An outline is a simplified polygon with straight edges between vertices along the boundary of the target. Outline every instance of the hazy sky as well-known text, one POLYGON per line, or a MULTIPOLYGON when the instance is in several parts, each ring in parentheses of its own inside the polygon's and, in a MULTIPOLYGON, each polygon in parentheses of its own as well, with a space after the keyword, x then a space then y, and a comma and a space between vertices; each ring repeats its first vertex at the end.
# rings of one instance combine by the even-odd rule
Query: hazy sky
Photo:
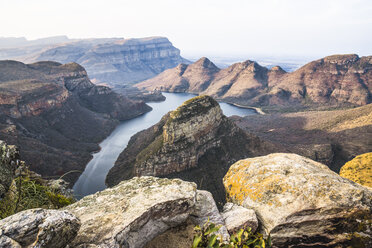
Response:
POLYGON ((276 56, 301 56, 305 55, 315 57, 338 53, 357 53, 361 55, 372 55, 372 0, 232 0, 226 1, 212 0, 59 0, 0 0, 0 37, 23 36, 32 39, 56 35, 67 35, 71 38, 104 37, 124 37, 167 36, 176 47, 181 49, 183 55, 190 56, 210 55, 217 56, 246 56, 253 55, 276 56))

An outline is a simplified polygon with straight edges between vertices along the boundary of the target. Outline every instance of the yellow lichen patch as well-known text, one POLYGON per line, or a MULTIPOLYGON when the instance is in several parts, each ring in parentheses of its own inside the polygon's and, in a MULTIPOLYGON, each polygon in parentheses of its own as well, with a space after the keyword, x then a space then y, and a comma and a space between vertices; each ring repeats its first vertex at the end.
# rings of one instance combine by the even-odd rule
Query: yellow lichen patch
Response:
POLYGON ((340 176, 351 180, 355 182, 365 186, 372 187, 372 151, 371 153, 367 153, 360 155, 356 157, 352 160, 348 162, 341 168, 340 172, 340 176))
POLYGON ((287 192, 294 192, 293 188, 284 181, 284 175, 277 170, 270 170, 266 168, 262 170, 251 172, 248 169, 251 164, 251 162, 244 160, 240 160, 232 166, 224 178, 224 185, 229 199, 241 205, 245 199, 250 198, 251 201, 264 203, 270 205, 280 206, 282 204, 276 199, 269 196, 273 194, 283 194, 287 192), (253 178, 257 179, 259 180, 249 180, 253 178))

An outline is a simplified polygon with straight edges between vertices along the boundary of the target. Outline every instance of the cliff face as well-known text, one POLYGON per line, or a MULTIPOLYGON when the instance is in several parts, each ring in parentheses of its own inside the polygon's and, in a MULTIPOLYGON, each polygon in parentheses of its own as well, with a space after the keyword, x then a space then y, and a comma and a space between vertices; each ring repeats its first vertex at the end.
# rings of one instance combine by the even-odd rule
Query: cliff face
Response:
POLYGON ((359 57, 355 55, 333 55, 310 63, 293 72, 289 73, 277 66, 270 69, 261 66, 252 60, 234 64, 227 68, 221 70, 215 67, 203 67, 204 63, 213 64, 204 57, 192 65, 181 65, 176 68, 170 69, 153 78, 140 83, 136 85, 139 89, 170 91, 191 92, 210 95, 216 98, 245 105, 260 106, 280 106, 288 108, 299 107, 309 107, 327 105, 331 106, 348 105, 364 105, 372 102, 372 57, 359 57), (200 74, 196 73, 190 77, 181 72, 191 69, 195 71, 207 70, 207 73, 200 74), (192 86, 196 84, 204 86, 197 88, 192 86))
POLYGON ((135 176, 164 176, 170 178, 176 177, 196 182, 202 188, 211 191, 218 202, 223 202, 225 197, 221 180, 231 163, 243 157, 265 154, 275 149, 273 146, 263 142, 255 136, 244 132, 223 115, 218 103, 212 98, 207 96, 201 96, 190 99, 174 111, 164 116, 159 123, 148 129, 138 133, 132 137, 127 147, 120 155, 114 166, 110 171, 105 182, 110 186, 116 185, 122 180, 131 178, 135 176))
MULTIPOLYGON (((90 81, 84 68, 77 64, 73 63, 63 65, 55 62, 40 62, 29 65, 14 61, 0 61, 0 138, 21 148, 21 155, 27 163, 31 165, 31 169, 45 176, 59 175, 74 169, 82 170, 91 156, 90 152, 98 149, 97 143, 107 136, 119 121, 132 118, 151 109, 142 102, 133 102, 103 86, 96 86, 90 81)), ((76 180, 78 173, 68 179, 76 180)))
POLYGON ((48 49, 38 52, 40 53, 26 59, 26 61, 40 61, 49 60, 64 63, 75 62, 81 64, 87 71, 89 76, 94 82, 101 83, 105 83, 114 88, 119 88, 126 84, 142 81, 155 76, 166 69, 172 68, 181 63, 188 62, 180 56, 180 50, 174 47, 168 39, 163 37, 148 37, 150 38, 130 39, 104 39, 82 40, 60 44, 48 49))

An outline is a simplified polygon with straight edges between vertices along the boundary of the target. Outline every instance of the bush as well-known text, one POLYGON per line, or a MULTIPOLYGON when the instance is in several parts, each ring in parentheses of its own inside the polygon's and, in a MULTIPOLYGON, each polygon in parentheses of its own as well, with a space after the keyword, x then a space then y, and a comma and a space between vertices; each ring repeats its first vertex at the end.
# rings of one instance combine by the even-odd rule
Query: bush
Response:
POLYGON ((33 180, 29 178, 27 171, 26 171, 25 175, 17 177, 13 182, 9 190, 3 199, 0 200, 0 219, 2 219, 21 211, 28 209, 35 208, 56 209, 61 208, 70 204, 76 200, 70 197, 66 197, 56 190, 42 184, 40 180, 33 180))
POLYGON ((209 222, 209 220, 202 227, 196 226, 194 230, 198 233, 194 236, 192 248, 270 248, 271 246, 270 234, 267 239, 264 239, 263 235, 257 232, 252 234, 250 227, 245 228, 241 229, 237 232, 231 235, 228 243, 222 243, 222 237, 218 237, 216 233, 221 227, 209 222))

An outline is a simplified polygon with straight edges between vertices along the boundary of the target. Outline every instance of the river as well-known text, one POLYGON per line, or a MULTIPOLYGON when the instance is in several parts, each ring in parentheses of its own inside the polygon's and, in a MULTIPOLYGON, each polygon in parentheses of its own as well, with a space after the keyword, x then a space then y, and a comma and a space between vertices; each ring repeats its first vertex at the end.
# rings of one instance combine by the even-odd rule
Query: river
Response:
MULTIPOLYGON (((113 166, 120 153, 125 149, 131 136, 155 124, 168 112, 175 109, 185 101, 195 96, 196 95, 185 93, 163 93, 166 98, 166 100, 162 102, 151 102, 146 104, 152 106, 153 110, 145 114, 130 120, 121 122, 106 139, 100 143, 101 150, 93 155, 93 157, 87 165, 85 169, 73 187, 75 196, 79 199, 87 195, 97 192, 106 188, 105 182, 105 178, 109 171, 113 166)), ((242 116, 256 114, 255 110, 238 107, 225 103, 220 103, 223 113, 227 116, 237 115, 242 116)))

